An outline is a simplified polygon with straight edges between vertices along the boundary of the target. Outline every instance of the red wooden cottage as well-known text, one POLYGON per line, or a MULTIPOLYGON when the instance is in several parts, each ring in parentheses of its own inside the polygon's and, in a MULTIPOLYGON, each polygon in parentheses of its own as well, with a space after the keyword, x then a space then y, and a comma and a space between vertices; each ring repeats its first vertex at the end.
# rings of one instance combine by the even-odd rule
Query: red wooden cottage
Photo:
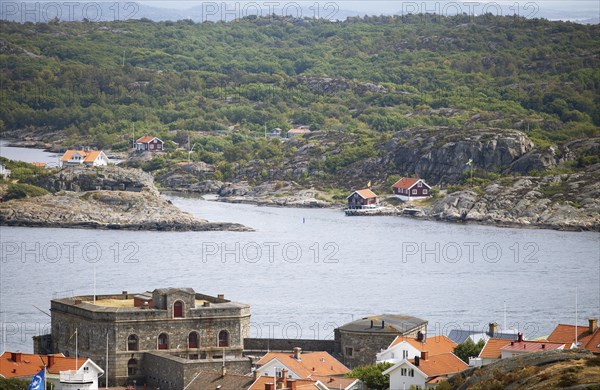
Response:
POLYGON ((392 186, 395 196, 399 198, 404 201, 409 201, 418 199, 422 199, 426 198, 430 196, 431 187, 426 184, 423 179, 415 178, 403 178, 399 180, 392 186))
POLYGON ((374 205, 378 204, 378 199, 376 194, 369 189, 363 189, 352 192, 352 194, 347 197, 348 207, 351 208, 361 208, 365 206, 374 205))
POLYGON ((158 138, 153 136, 145 135, 137 140, 134 146, 136 150, 143 151, 163 151, 164 142, 158 138))

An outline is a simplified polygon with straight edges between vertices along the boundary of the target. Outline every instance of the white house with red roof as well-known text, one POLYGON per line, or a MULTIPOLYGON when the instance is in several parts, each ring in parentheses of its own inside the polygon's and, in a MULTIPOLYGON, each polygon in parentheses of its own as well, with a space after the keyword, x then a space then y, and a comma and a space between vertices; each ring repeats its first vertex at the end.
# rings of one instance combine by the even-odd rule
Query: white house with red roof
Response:
POLYGON ((0 377, 7 378, 31 378, 46 367, 46 373, 47 381, 53 384, 56 390, 98 390, 98 378, 104 374, 104 370, 90 359, 83 357, 66 357, 62 354, 43 355, 29 354, 18 352, 6 352, 0 356, 0 377))
POLYGON ((414 178, 402 178, 393 184, 392 188, 394 193, 394 196, 398 198, 403 201, 409 201, 428 198, 431 194, 431 187, 425 183, 424 179, 414 178))
POLYGON ((422 333, 416 338, 397 336, 387 349, 383 350, 376 355, 376 362, 389 362, 394 364, 404 359, 408 359, 420 356, 422 352, 427 351, 430 356, 453 352, 457 344, 444 335, 438 336, 426 337, 422 333))
POLYGON ((150 135, 146 135, 136 140, 135 145, 134 143, 134 148, 139 151, 162 151, 164 148, 164 142, 157 137, 155 137, 150 135))
POLYGON ((360 380, 353 378, 346 378, 345 375, 351 371, 348 368, 328 353, 323 351, 307 352, 302 352, 301 348, 296 347, 291 353, 285 352, 269 352, 258 361, 254 374, 258 377, 283 377, 294 380, 310 380, 316 383, 319 382, 321 387, 349 390, 356 390, 360 389, 361 384, 360 380))
POLYGON ((80 165, 91 166, 105 166, 109 164, 109 160, 105 153, 102 151, 95 150, 91 151, 85 150, 67 150, 60 159, 63 166, 76 166, 80 165))
POLYGON ((417 356, 413 359, 403 359, 385 371, 384 370, 383 375, 389 375, 390 379, 390 386, 389 390, 403 390, 411 388, 412 385, 417 389, 432 389, 436 387, 438 383, 447 378, 468 368, 468 365, 452 353, 445 353, 433 356, 429 356, 428 351, 422 351, 421 356, 417 356))

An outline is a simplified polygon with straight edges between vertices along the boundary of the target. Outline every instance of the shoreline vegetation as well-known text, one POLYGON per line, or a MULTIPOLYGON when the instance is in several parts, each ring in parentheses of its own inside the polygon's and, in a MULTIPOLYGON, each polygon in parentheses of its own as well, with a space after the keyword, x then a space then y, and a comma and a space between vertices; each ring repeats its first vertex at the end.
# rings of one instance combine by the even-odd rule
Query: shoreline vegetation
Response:
MULTIPOLYGON (((154 179, 157 189, 219 194, 221 200, 282 206, 323 207, 345 203, 346 195, 371 183, 373 191, 385 199, 393 183, 402 177, 421 177, 437 191, 427 202, 411 204, 415 218, 524 227, 600 231, 600 47, 600 31, 595 25, 488 15, 412 15, 351 17, 338 21, 268 17, 241 18, 231 23, 196 23, 190 20, 155 22, 146 19, 104 22, 76 22, 20 23, 0 21, 0 57, 7 66, 0 68, 1 79, 10 80, 3 92, 5 104, 0 105, 0 132, 4 138, 15 138, 29 146, 43 146, 54 152, 83 147, 100 150, 122 161, 119 166, 139 169, 154 179), (131 151, 132 141, 147 134, 164 141, 164 151, 157 153, 131 151), (127 53, 113 50, 117 47, 127 47, 127 53)), ((37 185, 17 178, 10 193, 23 197, 42 194, 38 190, 16 184, 37 185)), ((72 191, 58 186, 46 192, 72 191)))

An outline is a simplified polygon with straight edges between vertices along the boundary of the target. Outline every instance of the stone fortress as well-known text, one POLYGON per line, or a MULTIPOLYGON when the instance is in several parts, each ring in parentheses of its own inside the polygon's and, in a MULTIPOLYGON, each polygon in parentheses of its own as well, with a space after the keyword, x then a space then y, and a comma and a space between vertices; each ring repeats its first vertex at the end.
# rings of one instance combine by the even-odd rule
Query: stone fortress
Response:
POLYGON ((421 337, 427 332, 427 321, 415 317, 395 315, 381 315, 362 318, 335 329, 333 340, 289 339, 270 339, 250 338, 250 305, 226 300, 222 294, 216 297, 197 293, 192 288, 160 288, 150 292, 131 294, 126 291, 115 295, 81 296, 51 300, 51 334, 33 337, 35 354, 63 353, 67 356, 79 355, 90 358, 106 371, 105 376, 110 386, 137 383, 143 383, 163 389, 181 389, 201 371, 250 375, 258 357, 269 351, 289 351, 296 349, 307 351, 326 351, 350 368, 360 365, 374 363, 375 354, 387 346, 396 336, 421 337))
MULTIPOLYGON (((250 306, 225 299, 223 295, 214 297, 196 293, 192 288, 165 288, 139 294, 130 294, 125 291, 118 295, 83 296, 51 300, 51 335, 47 344, 53 352, 61 352, 69 356, 75 356, 76 342, 79 355, 89 357, 102 367, 106 367, 108 358, 108 379, 110 384, 119 384, 144 379, 147 375, 144 365, 147 353, 156 352, 191 360, 219 369, 224 359, 230 364, 249 361, 243 358, 243 340, 249 336, 250 326, 250 306)), ((242 370, 250 369, 250 363, 246 363, 242 370)))

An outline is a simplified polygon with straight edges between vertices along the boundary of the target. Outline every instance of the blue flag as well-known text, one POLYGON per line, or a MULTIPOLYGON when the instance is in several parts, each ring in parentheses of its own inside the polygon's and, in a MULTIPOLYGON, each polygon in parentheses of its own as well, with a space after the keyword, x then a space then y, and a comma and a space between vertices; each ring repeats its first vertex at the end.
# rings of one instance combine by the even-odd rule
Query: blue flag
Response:
POLYGON ((27 390, 46 390, 45 387, 45 369, 43 369, 37 374, 33 377, 31 382, 27 390))

